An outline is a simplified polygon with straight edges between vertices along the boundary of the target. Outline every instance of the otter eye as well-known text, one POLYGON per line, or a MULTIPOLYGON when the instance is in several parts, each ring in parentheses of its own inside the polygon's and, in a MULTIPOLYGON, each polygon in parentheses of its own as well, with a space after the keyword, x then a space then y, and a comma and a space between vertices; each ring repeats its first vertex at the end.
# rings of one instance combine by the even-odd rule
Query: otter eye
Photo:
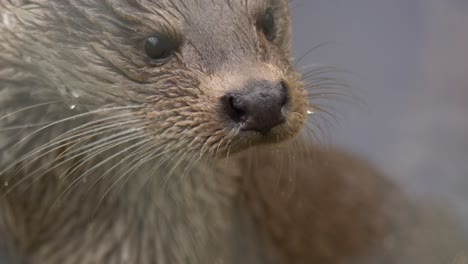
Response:
POLYGON ((261 27, 264 34, 269 41, 273 41, 275 39, 276 35, 276 26, 274 14, 272 9, 268 8, 265 13, 261 21, 261 27))
POLYGON ((156 65, 160 65, 165 63, 170 57, 173 54, 175 47, 174 43, 170 39, 163 37, 159 35, 154 35, 149 37, 144 40, 144 50, 145 54, 148 59, 150 64, 156 65))

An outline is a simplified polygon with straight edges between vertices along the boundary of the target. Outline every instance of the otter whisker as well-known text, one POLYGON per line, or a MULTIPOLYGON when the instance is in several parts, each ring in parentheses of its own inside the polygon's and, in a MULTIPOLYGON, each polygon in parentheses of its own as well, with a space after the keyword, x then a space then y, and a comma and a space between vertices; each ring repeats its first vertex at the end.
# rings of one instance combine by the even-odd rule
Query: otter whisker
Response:
POLYGON ((47 123, 40 123, 36 124, 32 124, 24 125, 13 126, 7 127, 0 129, 0 133, 3 132, 8 132, 16 130, 20 130, 22 129, 38 127, 43 126, 49 124, 47 123))
MULTIPOLYGON (((99 135, 109 134, 111 132, 117 131, 121 130, 121 132, 113 134, 108 135, 97 140, 82 146, 76 149, 67 152, 68 155, 89 149, 92 147, 98 146, 102 143, 107 144, 109 140, 120 137, 120 136, 135 133, 133 132, 138 132, 144 129, 146 127, 140 127, 141 125, 145 125, 145 124, 140 122, 139 127, 135 128, 124 129, 118 125, 116 126, 112 125, 107 128, 112 128, 114 129, 109 129, 102 131, 101 131, 97 134, 92 134, 93 137, 99 135)), ((136 122, 137 121, 131 121, 129 124, 136 122)))
POLYGON ((304 83, 304 87, 308 92, 308 96, 309 100, 316 99, 332 100, 340 102, 345 102, 353 104, 364 105, 363 100, 354 93, 349 84, 335 77, 325 75, 328 73, 335 73, 342 72, 349 73, 349 72, 342 70, 337 69, 336 67, 322 66, 312 66, 316 68, 308 71, 302 74, 302 80, 304 83))
MULTIPOLYGON (((155 155, 150 156, 149 158, 143 159, 139 161, 134 165, 118 177, 103 194, 98 203, 96 209, 104 200, 104 199, 117 184, 131 172, 142 166, 143 164, 163 155, 167 152, 169 152, 169 150, 167 150, 162 152, 155 155)), ((164 159, 164 160, 168 158, 168 156, 167 155, 164 159)))
MULTIPOLYGON (((320 143, 321 141, 321 140, 315 129, 310 123, 311 122, 307 122, 304 131, 306 133, 306 137, 304 138, 308 139, 310 138, 312 142, 315 142, 320 143)), ((318 129, 320 129, 319 127, 318 129)))
POLYGON ((312 107, 315 112, 314 116, 324 115, 335 120, 336 122, 336 115, 337 111, 334 106, 328 105, 324 106, 321 104, 317 103, 313 103, 313 105, 312 107))
POLYGON ((137 164, 141 161, 146 159, 150 159, 151 156, 155 153, 163 149, 165 147, 156 147, 149 145, 150 146, 146 146, 143 148, 137 150, 136 149, 134 154, 130 157, 134 159, 130 161, 130 162, 121 168, 119 168, 121 169, 114 174, 119 175, 120 175, 133 170, 133 166, 137 164))
POLYGON ((349 96, 353 95, 352 91, 348 89, 350 87, 346 84, 342 83, 338 81, 333 81, 317 80, 311 79, 309 80, 303 80, 307 83, 304 84, 304 89, 305 89, 309 92, 310 92, 314 91, 318 93, 321 92, 331 92, 338 93, 349 96))
MULTIPOLYGON (((67 192, 73 189, 76 185, 78 183, 83 179, 90 175, 90 173, 107 163, 113 159, 134 148, 147 143, 151 140, 149 139, 145 140, 143 140, 137 143, 125 148, 122 150, 108 157, 87 170, 79 176, 74 179, 70 184, 70 185, 63 190, 59 195, 57 198, 57 201, 61 199, 67 192)), ((119 144, 120 145, 136 139, 142 138, 146 135, 138 135, 124 141, 119 144)), ((95 156, 99 154, 100 153, 97 153, 87 159, 89 160, 91 159, 95 156)), ((112 147, 105 149, 107 150, 115 147, 119 145, 113 145, 112 147)))
POLYGON ((168 148, 165 146, 159 146, 161 147, 151 148, 141 151, 141 152, 134 160, 134 162, 123 168, 116 174, 124 175, 118 177, 122 177, 131 172, 137 169, 144 164, 161 156, 167 154, 173 150, 172 148, 168 148), (121 172, 125 169, 123 173, 121 172))
POLYGON ((297 59, 296 59, 294 63, 294 67, 297 67, 301 61, 309 55, 314 51, 315 51, 320 48, 331 44, 335 42, 324 42, 319 44, 318 44, 314 46, 308 50, 301 56, 297 59))
POLYGON ((119 133, 116 139, 110 140, 109 139, 113 138, 117 135, 112 135, 105 138, 109 140, 103 141, 103 143, 93 147, 91 149, 87 149, 79 154, 80 157, 82 153, 87 158, 80 160, 79 164, 74 167, 73 170, 69 171, 66 175, 63 174, 59 177, 64 179, 66 178, 85 164, 100 154, 106 151, 115 147, 131 141, 142 137, 144 136, 139 135, 133 135, 133 130, 131 131, 125 131, 125 133, 119 133), (123 135, 125 137, 119 137, 123 135))
POLYGON ((226 141, 225 147, 223 148, 227 149, 226 158, 228 159, 230 158, 230 154, 231 148, 232 148, 231 143, 233 139, 231 138, 230 137, 227 141, 223 139, 219 144, 223 143, 222 142, 222 141, 226 141))
POLYGON ((225 149, 226 147, 226 159, 229 160, 231 156, 230 157, 232 146, 230 145, 230 141, 227 141, 226 145, 225 149))
MULTIPOLYGON (((16 182, 8 189, 6 193, 8 193, 12 191, 20 185, 24 183, 26 180, 31 179, 32 181, 36 181, 45 176, 49 172, 60 167, 61 166, 69 162, 78 157, 83 155, 83 153, 78 153, 78 154, 71 156, 60 162, 56 163, 53 163, 57 160, 55 160, 51 163, 45 164, 36 169, 31 173, 23 177, 16 182), (44 171, 42 170, 47 169, 44 171), (43 171, 42 173, 40 172, 43 171)), ((113 147, 117 146, 119 145, 115 145, 113 147)), ((108 148, 106 150, 110 149, 112 148, 108 148)), ((135 138, 138 136, 134 136, 135 138)))
POLYGON ((354 96, 351 91, 347 90, 343 90, 343 88, 346 89, 346 85, 342 85, 338 83, 334 83, 328 82, 330 83, 321 82, 323 83, 317 82, 315 82, 311 81, 312 85, 306 85, 305 88, 309 93, 313 92, 318 94, 319 93, 333 93, 336 95, 345 96, 349 97, 354 96))
POLYGON ((182 151, 184 150, 182 148, 176 156, 181 152, 183 152, 182 157, 181 155, 177 162, 171 163, 172 167, 172 168, 167 174, 164 178, 163 182, 163 186, 166 184, 170 177, 173 177, 170 175, 173 175, 176 169, 178 169, 179 164, 184 161, 185 161, 185 157, 190 153, 186 151, 182 151), (167 182, 164 182, 165 181, 167 182))
POLYGON ((216 149, 218 149, 219 145, 215 143, 215 145, 214 146, 212 142, 208 142, 210 141, 208 140, 212 138, 210 137, 209 136, 204 145, 205 148, 205 146, 207 147, 206 152, 208 153, 209 157, 210 160, 214 160, 214 156, 215 158, 217 153, 216 149))
POLYGON ((346 85, 346 84, 335 77, 323 76, 323 74, 319 74, 320 77, 304 75, 302 76, 302 80, 305 81, 310 81, 315 84, 317 83, 324 82, 335 82, 339 84, 346 85))
MULTIPOLYGON (((182 153, 186 151, 187 150, 181 149, 180 150, 174 153, 174 155, 171 155, 171 157, 168 156, 163 159, 159 161, 159 167, 163 165, 165 163, 171 164, 172 168, 170 171, 164 171, 164 175, 160 175, 162 176, 162 180, 160 182, 161 189, 163 189, 167 188, 169 181, 170 177, 171 177, 174 170, 177 169, 176 166, 172 166, 172 162, 182 153)), ((177 163, 178 163, 182 160, 179 158, 177 163)))
MULTIPOLYGON (((110 123, 110 125, 103 124, 93 127, 88 128, 82 132, 65 137, 65 135, 70 134, 71 131, 67 132, 63 134, 57 138, 61 140, 54 140, 48 143, 44 144, 43 150, 44 149, 55 146, 58 144, 63 143, 61 146, 66 145, 69 143, 83 141, 87 139, 108 133, 117 130, 121 130, 123 125, 127 125, 136 123, 139 121, 133 120, 132 121, 122 122, 115 123, 115 122, 110 123)), ((71 152, 67 150, 66 153, 72 153, 82 149, 90 145, 86 145, 71 152)), ((103 141, 102 139, 99 141, 94 142, 91 144, 97 144, 103 141)))
MULTIPOLYGON (((145 157, 148 158, 148 156, 152 157, 157 150, 154 150, 154 147, 150 145, 150 146, 143 145, 136 149, 134 151, 112 167, 103 174, 98 177, 88 190, 89 191, 92 187, 94 185, 112 171, 119 166, 120 166, 120 164, 129 159, 134 159, 119 170, 120 171, 115 174, 121 174, 122 171, 126 171, 129 167, 131 172, 133 166, 140 161, 145 157)), ((145 184, 146 180, 144 180, 137 193, 141 192, 141 191, 145 184)), ((150 170, 150 172, 144 177, 147 178, 151 177, 153 171, 154 170, 150 170)), ((150 157, 148 161, 152 159, 150 157)), ((161 148, 157 148, 155 149, 159 149, 161 148)))
POLYGON ((328 132, 328 129, 325 129, 322 124, 323 122, 327 123, 327 119, 323 119, 318 116, 314 116, 316 117, 312 117, 311 122, 313 123, 313 127, 312 128, 312 124, 308 122, 306 125, 306 128, 310 131, 311 131, 313 135, 316 142, 322 142, 324 135, 325 137, 330 133, 326 133, 328 132), (317 118, 320 118, 320 120, 317 120, 317 118), (319 133, 315 133, 317 132, 317 129, 319 133))
MULTIPOLYGON (((201 160, 202 156, 198 155, 191 155, 191 158, 189 159, 187 164, 182 175, 179 179, 179 182, 181 182, 190 172, 195 164, 199 162, 201 160)), ((193 149, 190 153, 195 152, 195 149, 193 149)))
MULTIPOLYGON (((279 194, 281 195, 287 199, 290 199, 292 195, 294 195, 295 192, 297 180, 297 175, 294 173, 288 173, 285 175, 287 178, 287 187, 284 189, 288 190, 283 192, 285 193, 279 194)), ((287 157, 289 166, 287 167, 289 168, 291 172, 293 172, 297 171, 296 168, 296 158, 292 149, 287 149, 287 157)))
POLYGON ((138 106, 134 106, 116 107, 101 109, 90 111, 88 112, 75 115, 53 122, 48 125, 36 130, 30 134, 23 138, 9 149, 10 151, 34 135, 46 129, 64 122, 72 120, 76 120, 76 119, 89 116, 95 114, 100 113, 117 110, 122 110, 135 109, 143 107, 142 105, 138 106))
MULTIPOLYGON (((18 159, 5 169, 0 171, 0 175, 4 174, 7 171, 11 169, 27 159, 41 152, 46 150, 48 148, 52 148, 44 153, 36 157, 24 165, 22 166, 24 167, 30 164, 36 160, 54 151, 66 146, 71 143, 79 142, 83 140, 83 136, 87 136, 86 139, 97 135, 109 132, 109 131, 105 129, 111 128, 117 125, 117 129, 120 129, 119 124, 108 126, 98 127, 94 129, 77 134, 64 138, 62 137, 79 128, 68 131, 58 137, 58 138, 44 144, 27 153, 18 159)), ((130 122, 133 123, 134 121, 130 122)))
MULTIPOLYGON (((228 141, 227 139, 225 146, 222 148, 225 149, 230 145, 234 138, 236 138, 240 131, 240 128, 236 127, 229 130, 228 137, 228 141)), ((218 150, 220 145, 221 146, 225 140, 225 139, 226 138, 222 137, 221 141, 217 143, 218 145, 218 150)), ((229 150, 227 153, 227 157, 229 157, 229 150)), ((216 155, 217 153, 213 154, 216 155)), ((230 148, 229 149, 230 151, 230 148)))
POLYGON ((298 67, 299 72, 304 74, 305 73, 311 71, 323 70, 327 70, 328 71, 324 73, 328 73, 333 72, 333 73, 342 71, 341 68, 335 66, 323 64, 322 64, 313 63, 309 64, 298 67))
POLYGON ((322 87, 333 87, 334 89, 343 88, 349 88, 351 87, 347 84, 338 80, 331 78, 317 78, 313 77, 315 78, 302 79, 306 82, 310 83, 313 86, 309 87, 306 83, 305 88, 325 89, 322 87))
MULTIPOLYGON (((62 135, 64 136, 72 133, 78 131, 85 129, 85 128, 89 130, 90 129, 86 127, 91 127, 97 124, 98 124, 98 126, 98 127, 102 125, 107 124, 107 121, 110 121, 115 119, 119 119, 125 117, 132 117, 135 115, 132 113, 125 113, 127 114, 118 115, 114 115, 100 119, 95 120, 88 122, 87 122, 84 124, 76 127, 70 130, 69 130, 63 134, 62 135), (105 123, 103 124, 99 124, 100 123, 105 123)), ((112 123, 116 123, 116 121, 112 121, 112 123)))
POLYGON ((348 94, 342 93, 338 91, 338 92, 333 90, 333 88, 329 89, 326 89, 328 88, 321 86, 323 87, 318 88, 312 87, 313 89, 308 90, 308 95, 306 96, 310 99, 320 99, 339 98, 345 100, 348 98, 348 94))
MULTIPOLYGON (((321 136, 316 138, 317 140, 322 137, 324 136, 327 138, 326 136, 330 133, 329 132, 335 125, 339 123, 339 116, 338 116, 333 112, 333 107, 323 107, 320 105, 314 105, 316 113, 310 116, 309 117, 309 123, 314 125, 314 126, 318 131, 320 133, 316 134, 321 136), (327 108, 331 108, 331 110, 325 109, 327 108)), ((316 129, 310 128, 314 131, 316 129)))
POLYGON ((351 72, 346 71, 333 66, 317 65, 309 65, 309 67, 303 69, 305 70, 301 71, 301 76, 303 80, 305 80, 311 78, 318 77, 316 76, 323 77, 331 74, 335 75, 336 74, 351 74, 351 72))
MULTIPOLYGON (((22 170, 33 164, 33 163, 49 154, 53 153, 54 151, 58 151, 62 148, 69 147, 67 148, 72 148, 78 145, 81 141, 86 139, 86 140, 91 138, 92 137, 88 137, 84 139, 82 138, 73 141, 67 142, 66 142, 39 155, 28 154, 29 157, 21 158, 20 160, 16 160, 10 167, 7 167, 5 171, 7 171, 13 168, 14 167, 19 166, 13 171, 12 172, 12 176, 18 173, 22 170), (34 158, 28 160, 28 158, 33 156, 34 158), (27 162, 23 162, 26 161, 27 159, 27 162)), ((61 158, 63 154, 63 152, 56 156, 54 160, 57 160, 61 158)), ((37 154, 41 152, 40 151, 33 151, 37 154)))
MULTIPOLYGON (((182 172, 176 180, 176 184, 180 184, 179 185, 183 183, 183 180, 188 173, 190 173, 189 167, 191 166, 191 162, 194 158, 198 159, 200 158, 195 155, 191 154, 196 151, 193 149, 189 151, 188 151, 183 154, 182 155, 172 168, 172 170, 167 172, 166 173, 165 180, 168 181, 170 177, 173 177, 175 170, 180 166, 178 165, 184 161, 188 162, 185 165, 184 171, 182 172), (191 158, 186 158, 187 156, 191 158)), ((168 183, 164 182, 163 181, 162 186, 163 186, 168 183)))
POLYGON ((215 152, 215 156, 217 156, 220 150, 221 144, 220 143, 222 142, 218 142, 217 145, 216 151, 215 152))
POLYGON ((215 136, 214 134, 209 136, 204 140, 204 142, 200 149, 200 155, 202 155, 202 153, 206 153, 206 152, 210 153, 209 156, 211 159, 212 157, 212 155, 216 154, 212 152, 212 147, 214 143, 210 141, 215 136), (210 145, 211 143, 211 147, 210 145))
POLYGON ((0 121, 16 114, 29 110, 43 106, 47 106, 53 104, 61 102, 64 102, 64 100, 56 100, 54 101, 46 102, 33 105, 22 108, 17 110, 13 112, 11 112, 1 117, 0 116, 0 121))
POLYGON ((140 159, 146 155, 152 150, 152 146, 150 145, 145 145, 143 144, 136 149, 132 151, 132 153, 126 155, 126 157, 122 159, 110 168, 104 173, 99 176, 95 180, 88 189, 88 192, 101 180, 109 174, 115 169, 126 161, 130 159, 134 160, 130 162, 121 169, 121 170, 126 169, 131 166, 132 162, 133 162, 140 159))

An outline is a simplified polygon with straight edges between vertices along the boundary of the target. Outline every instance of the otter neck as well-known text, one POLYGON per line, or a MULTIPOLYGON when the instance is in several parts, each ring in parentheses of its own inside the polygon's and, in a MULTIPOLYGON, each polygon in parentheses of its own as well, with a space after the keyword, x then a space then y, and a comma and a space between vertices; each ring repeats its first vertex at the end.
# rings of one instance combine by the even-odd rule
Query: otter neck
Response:
MULTIPOLYGON (((147 169, 140 170, 139 175, 133 175, 126 187, 109 192, 106 198, 102 199, 102 191, 110 187, 102 183, 102 189, 84 196, 78 195, 87 187, 85 183, 51 207, 52 196, 64 191, 59 184, 49 181, 47 185, 35 185, 30 188, 43 188, 43 191, 34 190, 30 193, 47 193, 42 197, 33 197, 24 203, 28 214, 34 212, 33 219, 24 219, 24 229, 38 239, 27 239, 32 242, 22 249, 28 255, 32 256, 32 263, 63 263, 60 257, 67 256, 67 261, 76 259, 83 262, 82 256, 88 257, 94 261, 98 259, 105 263, 111 260, 133 263, 178 263, 185 258, 192 263, 214 263, 218 260, 228 261, 222 263, 240 263, 238 258, 242 257, 242 263, 263 263, 257 237, 253 231, 252 222, 239 204, 238 193, 239 174, 235 159, 211 164, 199 163, 188 171, 184 161, 174 168, 168 164, 152 175, 141 173, 147 169), (68 239, 69 254, 63 254, 63 239, 68 239), (91 252, 94 247, 100 252, 91 252), (167 176, 167 169, 172 173, 167 176), (177 252, 171 250, 184 249, 177 252)), ((48 175, 50 180, 55 175, 48 175)))

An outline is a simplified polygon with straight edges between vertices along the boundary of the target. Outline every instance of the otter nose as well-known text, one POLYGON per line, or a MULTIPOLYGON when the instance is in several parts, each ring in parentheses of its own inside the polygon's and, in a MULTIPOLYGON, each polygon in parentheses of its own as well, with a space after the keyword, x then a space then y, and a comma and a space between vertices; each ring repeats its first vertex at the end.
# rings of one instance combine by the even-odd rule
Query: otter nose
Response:
POLYGON ((258 81, 250 83, 243 92, 237 93, 228 93, 223 98, 224 107, 231 120, 241 125, 241 129, 245 131, 257 131, 263 134, 265 134, 277 125, 285 121, 285 117, 284 114, 288 99, 287 89, 283 83, 273 85, 267 82, 258 81))

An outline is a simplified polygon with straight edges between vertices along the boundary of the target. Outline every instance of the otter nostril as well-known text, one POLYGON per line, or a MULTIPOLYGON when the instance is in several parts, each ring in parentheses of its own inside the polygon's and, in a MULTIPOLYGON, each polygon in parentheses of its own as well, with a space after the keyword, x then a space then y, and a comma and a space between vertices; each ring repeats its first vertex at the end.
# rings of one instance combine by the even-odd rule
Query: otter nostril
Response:
POLYGON ((289 95, 287 87, 287 83, 286 85, 285 81, 281 81, 280 85, 281 87, 281 103, 282 109, 285 109, 287 106, 289 102, 289 95))
POLYGON ((236 113, 237 114, 241 117, 245 115, 245 113, 241 108, 236 101, 235 97, 231 95, 229 100, 230 106, 236 113))
POLYGON ((228 94, 223 97, 225 111, 232 120, 237 123, 244 122, 246 118, 245 119, 246 114, 242 107, 239 103, 238 99, 239 95, 233 94, 228 94))

